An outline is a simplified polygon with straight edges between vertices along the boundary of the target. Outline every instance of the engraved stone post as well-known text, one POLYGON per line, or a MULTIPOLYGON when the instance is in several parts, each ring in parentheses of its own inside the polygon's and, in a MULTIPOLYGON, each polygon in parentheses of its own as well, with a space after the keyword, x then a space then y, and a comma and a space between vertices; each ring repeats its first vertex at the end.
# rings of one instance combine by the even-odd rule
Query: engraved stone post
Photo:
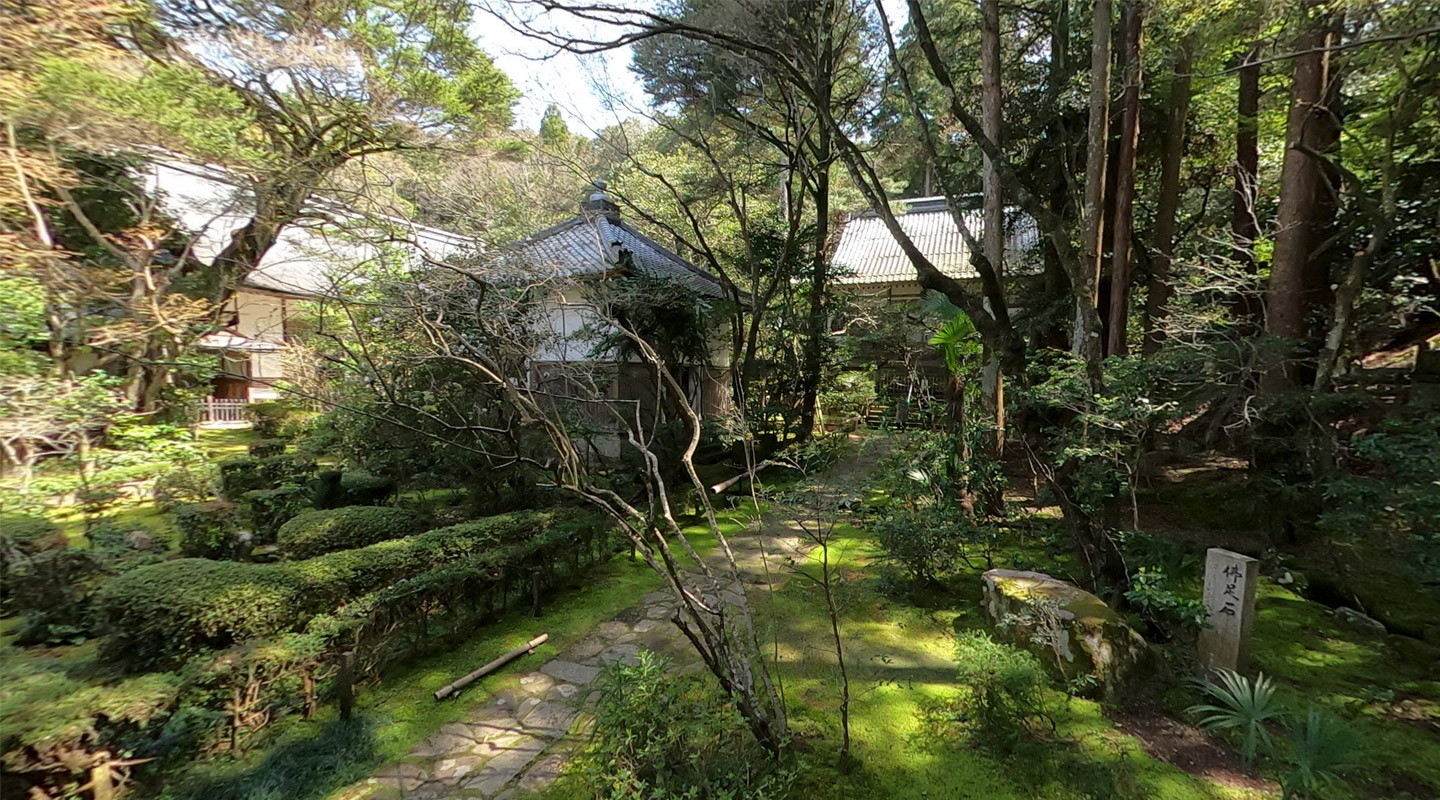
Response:
POLYGON ((1250 638, 1254 615, 1255 586, 1259 563, 1257 559, 1220 548, 1210 548, 1207 552, 1204 591, 1204 602, 1209 612, 1209 627, 1201 632, 1198 644, 1201 663, 1209 670, 1222 668, 1242 672, 1246 669, 1249 657, 1250 638))

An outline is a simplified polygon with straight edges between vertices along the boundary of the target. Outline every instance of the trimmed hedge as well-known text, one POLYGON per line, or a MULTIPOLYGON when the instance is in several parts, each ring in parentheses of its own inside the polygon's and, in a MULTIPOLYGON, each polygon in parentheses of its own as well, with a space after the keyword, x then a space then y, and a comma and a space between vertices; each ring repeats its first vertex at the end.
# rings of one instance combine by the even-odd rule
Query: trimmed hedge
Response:
POLYGON ((609 532, 609 523, 593 513, 564 510, 547 512, 516 512, 300 561, 266 564, 180 559, 135 569, 104 584, 97 598, 102 630, 112 634, 102 647, 102 657, 132 669, 170 668, 197 652, 228 647, 246 639, 298 630, 316 614, 329 612, 348 602, 442 567, 454 567, 469 558, 495 551, 511 542, 521 542, 520 548, 547 546, 563 561, 560 551, 574 543, 573 563, 581 563, 580 547, 594 551, 590 543, 598 531, 609 532))
POLYGON ((273 489, 246 492, 244 498, 249 507, 254 536, 256 544, 268 544, 276 542, 279 530, 286 524, 310 508, 312 493, 308 487, 292 484, 273 489))
POLYGON ((375 506, 387 502, 396 490, 396 480, 358 471, 344 472, 337 470, 328 470, 320 473, 317 477, 314 504, 317 509, 331 509, 349 506, 375 506))
POLYGON ((314 476, 316 465, 312 458, 296 454, 258 458, 247 456, 227 460, 219 464, 221 496, 235 503, 241 501, 247 492, 272 489, 291 484, 305 484, 314 476))
POLYGON ((223 648, 243 639, 274 634, 298 625, 300 610, 305 607, 307 587, 301 579, 272 565, 185 558, 142 567, 120 575, 104 584, 95 597, 102 630, 110 634, 100 647, 101 657, 137 669, 163 669, 177 666, 189 656, 210 649, 223 648))
POLYGON ((180 549, 183 555, 202 558, 223 559, 234 557, 237 545, 238 522, 234 504, 223 500, 177 506, 172 512, 175 525, 180 533, 180 549))
MULTIPOLYGON (((352 506, 336 509, 311 511, 298 514, 278 528, 277 541, 285 558, 295 560, 311 558, 328 553, 368 546, 379 542, 411 536, 421 530, 422 520, 417 514, 397 508, 362 506, 352 506)), ((251 493, 247 497, 263 493, 251 493)))
POLYGON ((282 455, 288 444, 288 440, 277 438, 262 439, 251 442, 248 446, 248 453, 252 458, 262 459, 282 455))

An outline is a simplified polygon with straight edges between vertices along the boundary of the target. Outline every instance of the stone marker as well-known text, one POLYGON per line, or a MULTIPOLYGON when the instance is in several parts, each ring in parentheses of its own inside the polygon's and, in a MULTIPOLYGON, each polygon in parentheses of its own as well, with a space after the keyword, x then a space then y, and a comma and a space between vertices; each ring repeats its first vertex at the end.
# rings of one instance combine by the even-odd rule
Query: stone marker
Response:
POLYGON ((1201 632, 1198 644, 1201 663, 1209 670, 1224 669, 1243 672, 1248 665, 1251 631, 1254 615, 1255 587, 1259 564, 1257 559, 1220 548, 1207 549, 1204 591, 1204 603, 1209 613, 1207 628, 1201 632))

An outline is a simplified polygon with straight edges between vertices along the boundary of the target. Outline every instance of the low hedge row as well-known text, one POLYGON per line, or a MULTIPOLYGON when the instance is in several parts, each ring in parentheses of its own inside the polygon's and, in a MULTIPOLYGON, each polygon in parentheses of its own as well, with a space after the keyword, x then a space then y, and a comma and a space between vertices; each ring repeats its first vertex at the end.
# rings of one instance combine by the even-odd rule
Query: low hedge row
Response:
MULTIPOLYGON (((441 565, 355 597, 332 612, 314 616, 302 629, 244 642, 225 651, 195 659, 187 669, 200 689, 221 703, 245 697, 247 706, 232 715, 233 737, 242 739, 250 733, 249 708, 266 708, 272 717, 287 713, 313 714, 323 696, 340 693, 342 680, 361 681, 384 674, 394 664, 413 663, 414 658, 448 646, 509 609, 523 606, 616 552, 619 536, 613 525, 594 514, 553 515, 552 524, 523 538, 445 559, 441 565), (346 671, 336 669, 343 660, 349 663, 346 671)), ((482 535, 519 535, 526 527, 488 524, 505 516, 457 527, 482 535)))
MULTIPOLYGON (((297 515, 279 527, 276 540, 284 557, 291 560, 308 559, 329 553, 369 546, 384 541, 412 536, 422 529, 422 518, 415 513, 397 508, 369 506, 352 506, 336 509, 308 511, 297 515)), ((247 497, 259 494, 252 492, 247 497)))
POLYGON ((329 612, 354 599, 511 543, 544 539, 540 535, 549 531, 556 541, 589 541, 595 529, 608 529, 608 524, 592 513, 560 510, 506 514, 300 561, 265 564, 182 559, 141 567, 116 577, 102 586, 96 600, 102 631, 109 634, 101 647, 101 656, 128 669, 169 669, 197 652, 228 647, 246 639, 297 630, 317 614, 329 612))

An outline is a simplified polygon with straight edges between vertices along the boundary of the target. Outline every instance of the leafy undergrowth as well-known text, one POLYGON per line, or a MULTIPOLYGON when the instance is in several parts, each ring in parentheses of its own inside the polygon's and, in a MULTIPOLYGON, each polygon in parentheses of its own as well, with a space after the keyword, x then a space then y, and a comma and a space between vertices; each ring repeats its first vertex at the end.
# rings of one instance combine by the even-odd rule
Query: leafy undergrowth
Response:
POLYGON ((1266 580, 1260 585, 1252 647, 1255 667, 1279 680, 1278 697, 1287 708, 1300 709, 1313 704, 1338 714, 1356 728, 1362 746, 1356 755, 1359 767, 1348 772, 1349 786, 1336 786, 1335 796, 1402 798, 1440 797, 1440 669, 1398 650, 1396 637, 1373 637, 1338 626, 1326 607, 1302 598, 1266 580))
POLYGON ((975 740, 956 707, 968 692, 956 681, 956 630, 982 626, 976 603, 957 600, 948 608, 920 608, 881 594, 874 570, 875 549, 859 530, 846 528, 834 553, 847 575, 842 626, 851 681, 852 749, 859 766, 846 774, 836 768, 840 689, 826 616, 812 589, 794 580, 757 607, 757 617, 780 640, 781 670, 794 732, 807 743, 806 764, 794 796, 825 798, 1139 798, 1241 798, 1249 794, 1205 782, 1144 754, 1134 740, 1116 731, 1097 703, 1069 698, 1058 691, 1047 692, 1046 707, 1055 724, 1053 732, 1046 727, 1007 746, 975 740))

